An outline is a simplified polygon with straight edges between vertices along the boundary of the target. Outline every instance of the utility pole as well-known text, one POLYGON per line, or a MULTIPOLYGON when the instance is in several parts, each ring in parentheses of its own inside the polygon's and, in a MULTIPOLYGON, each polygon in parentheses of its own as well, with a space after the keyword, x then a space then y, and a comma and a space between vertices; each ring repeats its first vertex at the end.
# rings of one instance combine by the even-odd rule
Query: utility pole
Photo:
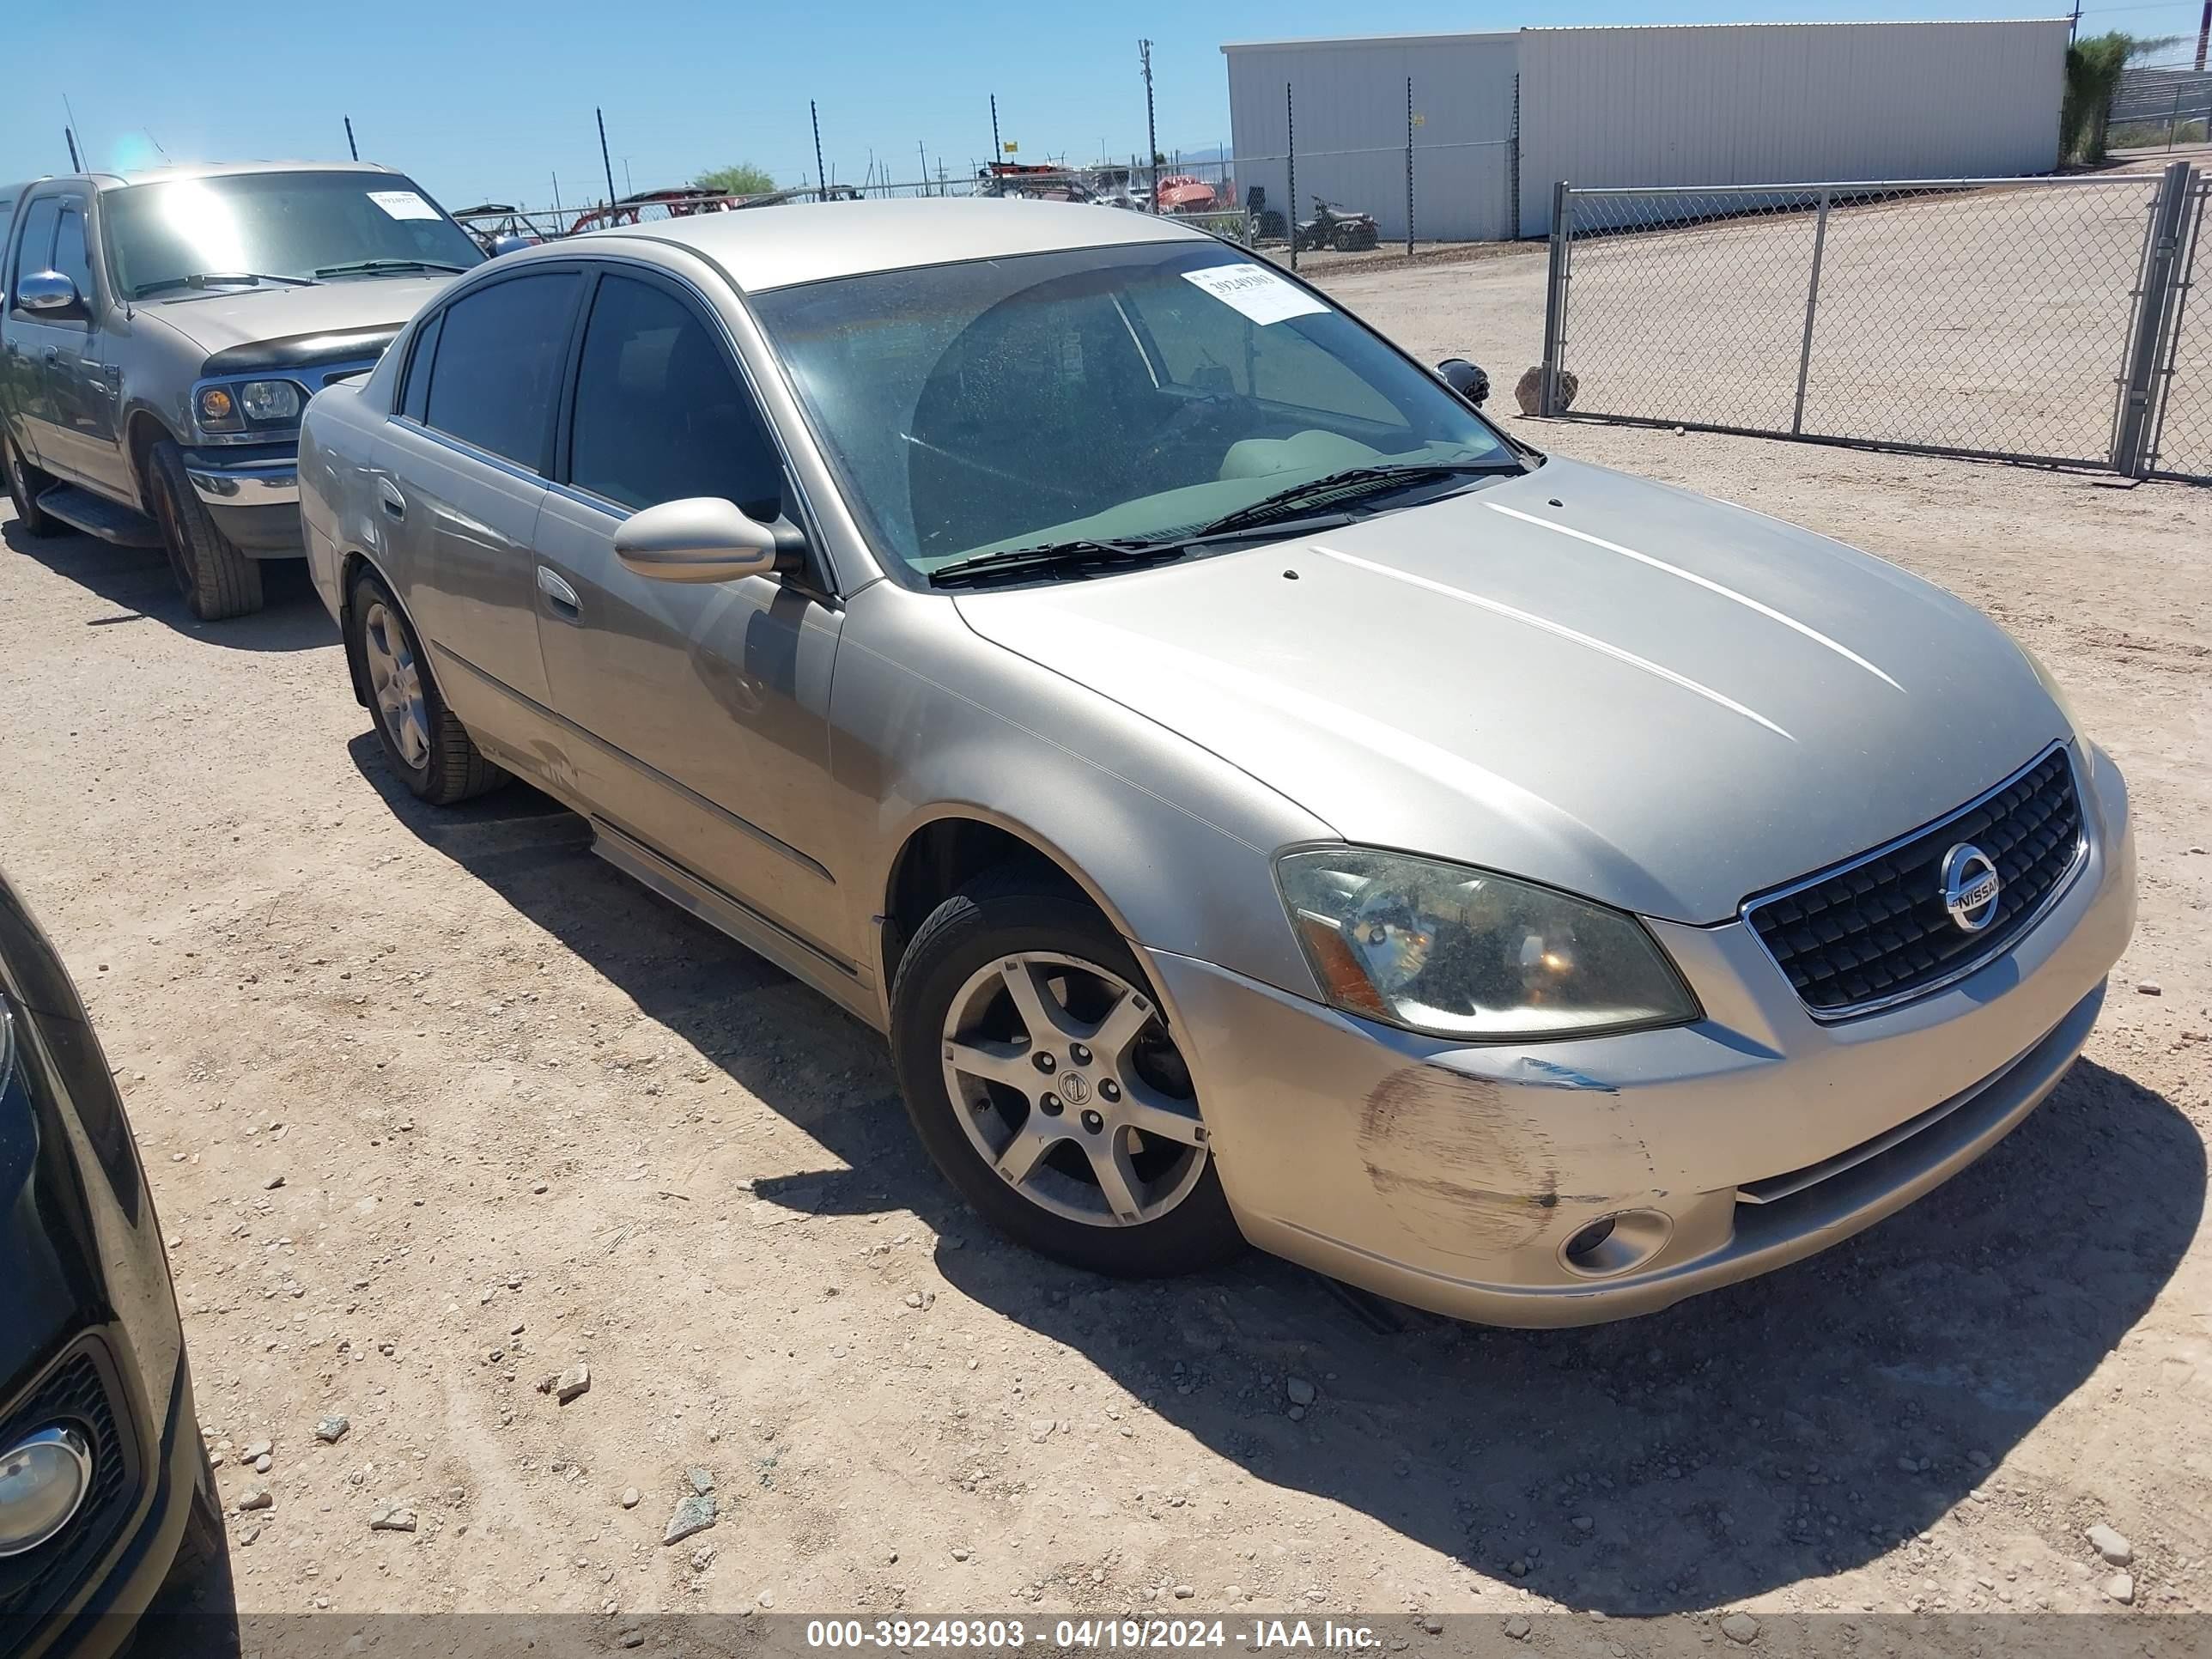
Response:
POLYGON ((2207 69, 2208 46, 2212 46, 2212 0, 2205 0, 2202 13, 2194 59, 2194 70, 2200 74, 2207 69))
POLYGON ((823 155, 819 132, 818 111, 815 100, 810 99, 810 113, 817 164, 817 201, 827 201, 826 186, 828 182, 823 162, 823 155))
POLYGON ((356 162, 359 161, 358 150, 350 121, 349 114, 343 118, 345 130, 351 157, 356 162))
POLYGON ((1148 210, 1158 211, 1157 147, 1154 95, 1151 57, 1152 43, 1149 39, 1140 39, 1139 43, 1141 70, 1145 83, 1147 109, 1147 147, 1146 163, 1148 177, 1152 181, 1148 210))
POLYGON ((555 226, 556 232, 561 228, 562 222, 564 217, 561 206, 557 172, 551 172, 551 179, 555 226))
POLYGON ((607 204, 611 209, 616 198, 611 170, 611 158, 608 149, 605 128, 603 111, 595 106, 595 111, 607 191, 607 204))
POLYGON ((82 173, 82 168, 72 129, 65 125, 64 134, 70 156, 72 173, 82 173))
POLYGON ((995 94, 991 94, 990 100, 991 121, 993 131, 993 144, 992 152, 994 167, 1004 158, 1001 144, 995 98, 995 94))
POLYGON ((2076 0, 2069 17, 2069 45, 2074 43, 2077 35, 2081 10, 2080 0, 2076 0))
POLYGON ((921 141, 917 141, 918 161, 921 169, 918 178, 922 181, 923 187, 918 193, 926 196, 930 193, 927 188, 929 173, 926 149, 921 141))

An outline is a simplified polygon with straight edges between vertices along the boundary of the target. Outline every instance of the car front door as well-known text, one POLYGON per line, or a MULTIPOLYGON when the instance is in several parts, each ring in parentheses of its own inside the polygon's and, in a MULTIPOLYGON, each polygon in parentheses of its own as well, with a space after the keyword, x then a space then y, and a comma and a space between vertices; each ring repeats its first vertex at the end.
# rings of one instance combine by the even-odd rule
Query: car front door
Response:
POLYGON ((548 684, 536 633, 534 542, 545 493, 556 408, 583 276, 576 268, 532 269, 472 289, 441 308, 416 333, 398 408, 373 451, 384 565, 430 655, 441 691, 462 720, 520 769, 562 788, 561 745, 550 724, 548 684))
POLYGON ((808 580, 754 576, 718 585, 683 585, 634 575, 616 557, 612 538, 630 513, 665 501, 704 496, 727 499, 761 520, 801 517, 786 469, 721 325, 685 286, 641 267, 608 265, 597 279, 577 356, 559 471, 538 524, 538 633, 556 711, 582 736, 576 763, 591 771, 590 793, 607 823, 850 971, 853 960, 836 939, 836 883, 825 865, 829 693, 842 613, 808 580))
POLYGON ((118 416, 120 371, 106 363, 100 321, 107 315, 105 289, 92 258, 85 198, 64 198, 58 216, 51 268, 72 279, 84 303, 84 315, 54 326, 55 337, 42 354, 46 398, 55 451, 45 465, 113 497, 128 501, 135 497, 120 447, 118 416))
POLYGON ((50 348, 58 351, 64 328, 21 307, 19 287, 23 277, 49 270, 62 207, 60 193, 51 191, 29 200, 20 208, 21 228, 7 271, 4 340, 0 338, 0 369, 8 382, 12 438, 27 459, 51 471, 60 471, 47 389, 46 354, 50 348))

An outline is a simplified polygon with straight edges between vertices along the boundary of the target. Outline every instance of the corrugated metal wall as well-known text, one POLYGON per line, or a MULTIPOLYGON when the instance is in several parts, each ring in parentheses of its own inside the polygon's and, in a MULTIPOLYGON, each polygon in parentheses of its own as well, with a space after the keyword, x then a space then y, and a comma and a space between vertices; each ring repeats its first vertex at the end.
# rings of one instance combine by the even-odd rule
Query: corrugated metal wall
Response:
POLYGON ((1226 46, 1237 184, 1264 186, 1267 206, 1288 212, 1285 88, 1295 96, 1298 217, 1310 216, 1315 195, 1374 214, 1385 241, 1404 239, 1407 227, 1407 78, 1413 77, 1414 109, 1423 118, 1414 131, 1414 227, 1422 240, 1497 240, 1510 236, 1510 137, 1516 36, 1510 34, 1414 36, 1226 46))
POLYGON ((2016 175, 2054 168, 2068 23, 2062 19, 2028 21, 1605 27, 1527 31, 1522 34, 1523 234, 1548 231, 1551 185, 1562 178, 1581 185, 1694 185, 2016 175))
POLYGON ((2012 175, 2053 169, 2068 25, 2063 18, 2024 21, 1595 27, 1225 46, 1237 183, 1264 185, 1270 207, 1285 207, 1285 85, 1295 88, 1301 217, 1316 192, 1375 214, 1387 240, 1405 235, 1405 77, 1415 78, 1415 232, 1422 240, 1510 237, 1509 136, 1516 70, 1522 81, 1521 235, 1547 233, 1552 185, 1695 185, 2012 175))

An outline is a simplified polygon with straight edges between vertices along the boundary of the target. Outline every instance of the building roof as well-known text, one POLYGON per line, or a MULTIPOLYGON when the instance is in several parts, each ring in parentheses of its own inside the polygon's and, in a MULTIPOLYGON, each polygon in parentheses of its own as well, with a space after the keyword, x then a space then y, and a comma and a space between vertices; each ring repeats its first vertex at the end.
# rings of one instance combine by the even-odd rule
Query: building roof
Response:
POLYGON ((2064 13, 2053 16, 1984 19, 1792 20, 1696 23, 1641 23, 1536 26, 1510 31, 1474 31, 1246 40, 1224 43, 1219 49, 1225 53, 1252 50, 1273 50, 1507 40, 1525 34, 1571 34, 1620 33, 1650 31, 1736 30, 1902 28, 1967 24, 2008 27, 2069 21, 2064 13))
POLYGON ((1113 207, 1006 198, 896 198, 776 206, 690 216, 598 230, 547 246, 546 256, 597 240, 643 240, 691 248, 720 265, 742 290, 755 292, 828 278, 979 258, 1146 242, 1206 239, 1202 233, 1164 217, 1113 207))

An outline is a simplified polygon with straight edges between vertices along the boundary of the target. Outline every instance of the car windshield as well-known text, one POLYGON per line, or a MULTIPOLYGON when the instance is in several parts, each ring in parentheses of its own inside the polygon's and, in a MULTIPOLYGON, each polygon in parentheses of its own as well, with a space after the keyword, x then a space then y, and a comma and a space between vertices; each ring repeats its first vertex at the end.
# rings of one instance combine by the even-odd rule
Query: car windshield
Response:
POLYGON ((313 280, 332 267, 392 260, 417 272, 423 264, 465 269, 483 261, 482 251, 405 177, 383 173, 330 171, 222 175, 138 185, 106 193, 100 202, 111 276, 118 293, 135 298, 183 286, 193 277, 252 276, 313 280))
POLYGON ((753 302, 847 494, 877 548, 921 576, 980 553, 1087 538, 1139 542, 1188 533, 1309 481, 1359 468, 1516 463, 1516 453, 1460 399, 1354 320, 1266 266, 1226 246, 1177 240, 991 259, 870 274, 768 291, 753 302))

